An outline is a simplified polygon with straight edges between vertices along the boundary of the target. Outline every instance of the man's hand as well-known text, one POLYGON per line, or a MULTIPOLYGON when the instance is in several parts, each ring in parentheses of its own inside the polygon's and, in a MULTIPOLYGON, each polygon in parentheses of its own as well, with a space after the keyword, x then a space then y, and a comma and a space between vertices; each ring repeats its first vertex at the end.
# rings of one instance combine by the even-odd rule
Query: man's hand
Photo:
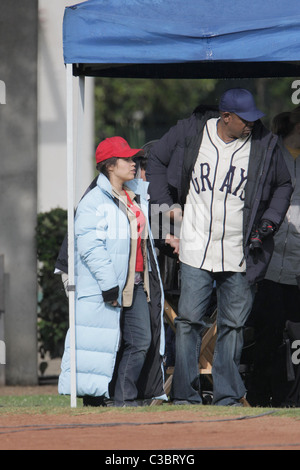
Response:
POLYGON ((266 219, 262 219, 259 225, 258 230, 259 236, 261 240, 264 239, 275 232, 275 228, 274 224, 270 221, 266 219))
POLYGON ((165 240, 165 243, 169 245, 173 248, 174 248, 173 253, 179 255, 179 249, 180 239, 175 236, 168 233, 165 240))

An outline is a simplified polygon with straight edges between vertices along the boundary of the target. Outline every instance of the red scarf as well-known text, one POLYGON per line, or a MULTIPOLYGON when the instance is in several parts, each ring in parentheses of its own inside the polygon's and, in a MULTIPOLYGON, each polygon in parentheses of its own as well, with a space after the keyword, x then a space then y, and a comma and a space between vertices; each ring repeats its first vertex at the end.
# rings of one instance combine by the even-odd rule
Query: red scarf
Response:
POLYGON ((137 221, 137 228, 138 238, 137 243, 136 264, 135 271, 138 272, 143 272, 144 270, 144 266, 142 250, 141 245, 141 235, 144 229, 146 222, 144 215, 142 211, 138 206, 134 205, 129 196, 127 192, 124 190, 127 197, 128 202, 128 206, 134 213, 136 217, 137 221))

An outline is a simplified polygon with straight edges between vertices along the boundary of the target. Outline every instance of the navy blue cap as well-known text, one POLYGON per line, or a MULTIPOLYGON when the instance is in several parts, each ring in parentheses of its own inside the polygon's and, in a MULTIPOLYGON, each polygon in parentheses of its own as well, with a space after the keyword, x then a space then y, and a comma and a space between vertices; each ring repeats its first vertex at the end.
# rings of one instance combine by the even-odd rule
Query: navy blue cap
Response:
POLYGON ((255 103, 253 96, 248 90, 240 88, 234 88, 226 91, 221 97, 219 104, 219 110, 221 111, 234 113, 243 119, 249 122, 253 122, 259 119, 264 116, 264 113, 257 109, 255 103))

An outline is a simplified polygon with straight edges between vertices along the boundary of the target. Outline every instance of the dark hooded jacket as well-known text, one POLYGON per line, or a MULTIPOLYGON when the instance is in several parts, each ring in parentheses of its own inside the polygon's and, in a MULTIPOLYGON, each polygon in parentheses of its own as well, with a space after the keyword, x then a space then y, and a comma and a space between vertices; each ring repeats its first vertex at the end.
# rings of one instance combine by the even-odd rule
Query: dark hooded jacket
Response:
MULTIPOLYGON (((263 278, 271 258, 274 246, 273 237, 263 239, 263 250, 259 253, 250 250, 250 235, 261 219, 269 219, 278 230, 288 209, 292 190, 290 175, 285 163, 282 153, 277 143, 277 137, 265 128, 261 121, 256 121, 252 133, 252 139, 249 160, 247 181, 245 189, 245 200, 243 218, 243 240, 247 280, 252 284, 263 278)), ((149 189, 151 204, 171 206, 178 202, 183 208, 189 190, 192 172, 197 159, 199 150, 202 140, 204 127, 208 119, 219 117, 218 109, 211 107, 200 107, 188 118, 180 121, 173 127, 158 141, 154 143, 149 153, 146 175, 150 184, 149 189)))

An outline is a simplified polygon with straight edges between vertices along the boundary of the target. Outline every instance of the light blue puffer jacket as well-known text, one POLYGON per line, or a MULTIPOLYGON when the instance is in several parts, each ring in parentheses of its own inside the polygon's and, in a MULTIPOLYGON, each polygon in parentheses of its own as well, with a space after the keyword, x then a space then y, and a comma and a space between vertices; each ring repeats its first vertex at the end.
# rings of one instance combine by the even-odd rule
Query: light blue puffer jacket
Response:
MULTIPOLYGON (((120 343, 120 308, 113 307, 103 301, 102 292, 119 286, 119 304, 122 305, 122 292, 126 282, 130 251, 130 228, 128 218, 113 199, 111 184, 105 176, 100 174, 97 181, 97 186, 88 193, 79 203, 75 219, 75 275, 76 295, 75 300, 77 396, 103 396, 110 397, 109 386, 112 379, 118 350, 120 343)), ((148 251, 150 291, 151 301, 149 305, 152 324, 152 342, 143 372, 142 386, 145 391, 144 398, 160 397, 165 398, 163 387, 164 382, 162 361, 164 352, 163 309, 164 303, 163 290, 151 234, 149 229, 148 251)), ((59 380, 59 393, 69 395, 71 391, 70 384, 70 350, 68 333, 66 339, 59 380)), ((141 180, 133 180, 125 184, 140 197, 140 205, 148 221, 147 189, 149 184, 141 180)))

